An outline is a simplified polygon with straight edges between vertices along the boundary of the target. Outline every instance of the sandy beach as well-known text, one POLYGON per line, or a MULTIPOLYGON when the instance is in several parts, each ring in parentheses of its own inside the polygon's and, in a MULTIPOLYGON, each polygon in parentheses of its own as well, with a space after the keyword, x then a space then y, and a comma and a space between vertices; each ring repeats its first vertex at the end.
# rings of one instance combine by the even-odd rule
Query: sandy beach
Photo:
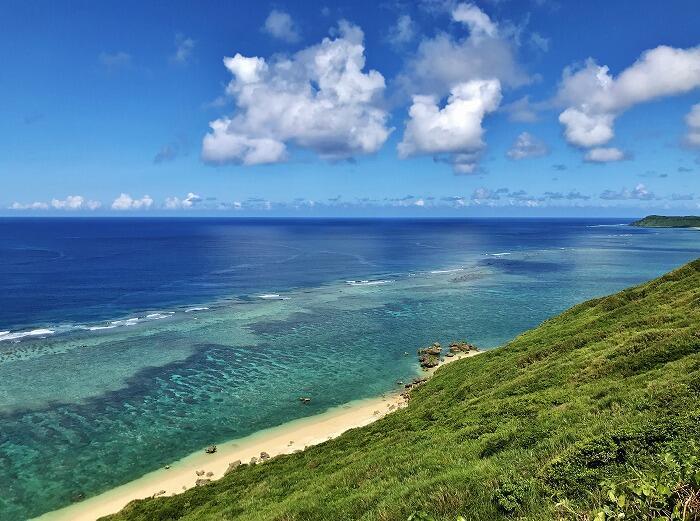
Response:
MULTIPOLYGON (((117 512, 132 500, 155 496, 173 495, 194 487, 197 479, 217 479, 222 477, 230 464, 237 460, 247 463, 254 457, 259 459, 262 451, 272 456, 287 454, 331 439, 350 429, 367 425, 408 404, 397 392, 383 396, 351 402, 328 410, 323 413, 292 421, 279 426, 257 432, 249 436, 219 444, 215 453, 207 455, 203 450, 190 455, 163 468, 149 473, 138 479, 62 509, 47 513, 34 519, 44 521, 93 521, 103 516, 117 512)), ((430 375, 437 369, 450 362, 478 354, 478 350, 467 353, 461 353, 442 362, 438 368, 425 371, 422 375, 430 375)))

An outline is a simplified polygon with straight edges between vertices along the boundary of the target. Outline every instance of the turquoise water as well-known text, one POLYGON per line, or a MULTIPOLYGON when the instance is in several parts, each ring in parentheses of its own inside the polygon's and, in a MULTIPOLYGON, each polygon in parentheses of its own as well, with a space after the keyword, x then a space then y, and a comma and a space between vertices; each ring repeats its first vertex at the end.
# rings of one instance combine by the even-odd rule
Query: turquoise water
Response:
MULTIPOLYGON (((3 264, 3 284, 17 293, 51 292, 54 305, 43 300, 33 308, 26 294, 16 309, 4 291, 0 349, 0 520, 21 520, 64 506, 80 495, 93 495, 138 477, 209 444, 235 438, 353 400, 387 392, 417 372, 415 350, 428 342, 466 339, 484 348, 494 347, 574 304, 651 278, 699 256, 700 232, 689 230, 639 230, 605 221, 353 222, 291 225, 287 223, 256 224, 254 231, 235 229, 236 223, 188 225, 189 255, 180 262, 177 254, 157 281, 143 280, 149 290, 137 292, 144 268, 131 240, 115 253, 113 240, 96 247, 95 237, 118 232, 94 222, 89 234, 73 223, 62 223, 66 243, 50 245, 22 239, 27 256, 17 253, 3 264), (81 263, 81 282, 50 282, 45 273, 63 271, 49 262, 81 263), (115 259, 125 272, 104 265, 104 258, 115 259), (310 405, 299 404, 298 396, 311 396, 310 405), (241 233, 251 240, 243 251, 241 233)), ((150 234, 159 237, 157 272, 184 238, 165 223, 135 232, 145 245, 150 234)), ((57 241, 55 230, 46 240, 57 241)))

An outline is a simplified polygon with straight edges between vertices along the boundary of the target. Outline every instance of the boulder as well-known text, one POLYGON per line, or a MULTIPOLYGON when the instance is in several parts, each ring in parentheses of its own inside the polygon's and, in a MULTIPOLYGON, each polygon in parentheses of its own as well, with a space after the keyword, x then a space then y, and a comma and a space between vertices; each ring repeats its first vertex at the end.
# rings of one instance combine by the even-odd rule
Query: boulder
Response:
POLYGON ((270 456, 266 451, 265 453, 264 451, 260 453, 260 460, 263 461, 267 460, 271 457, 270 456))
POLYGON ((211 483, 211 479, 207 479, 201 478, 199 479, 197 479, 195 483, 195 486, 203 486, 208 484, 211 483))
POLYGON ((204 449, 205 453, 210 454, 216 453, 217 449, 216 445, 212 445, 210 446, 209 446, 204 449))
POLYGON ((224 474, 225 475, 238 468, 241 464, 242 463, 241 460, 237 460, 235 461, 230 463, 224 474))

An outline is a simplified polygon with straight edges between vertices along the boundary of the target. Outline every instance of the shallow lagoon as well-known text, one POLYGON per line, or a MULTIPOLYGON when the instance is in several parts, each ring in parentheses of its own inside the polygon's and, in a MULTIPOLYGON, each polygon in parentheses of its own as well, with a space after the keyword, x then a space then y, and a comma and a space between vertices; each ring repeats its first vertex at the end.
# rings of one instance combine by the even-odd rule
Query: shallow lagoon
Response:
POLYGON ((352 400, 386 392, 416 372, 415 349, 430 342, 465 338, 481 347, 494 347, 583 299, 606 294, 658 275, 699 256, 700 232, 693 230, 653 230, 628 228, 618 221, 566 220, 385 221, 85 220, 0 220, 0 332, 0 386, 0 519, 23 519, 64 505, 80 495, 92 495, 132 479, 210 444, 238 437, 352 400), (54 333, 16 337, 42 328, 54 333), (313 397, 309 406, 298 403, 300 395, 313 397))

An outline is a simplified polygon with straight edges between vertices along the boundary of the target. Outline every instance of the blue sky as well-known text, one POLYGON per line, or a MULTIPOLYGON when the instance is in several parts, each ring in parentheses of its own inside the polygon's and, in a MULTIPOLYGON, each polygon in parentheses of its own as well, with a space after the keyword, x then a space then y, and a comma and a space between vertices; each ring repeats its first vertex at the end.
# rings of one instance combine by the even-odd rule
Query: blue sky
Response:
POLYGON ((418 2, 89 2, 6 1, 1 4, 0 139, 1 214, 5 215, 171 215, 414 215, 419 216, 542 215, 627 216, 653 212, 697 213, 700 200, 700 5, 695 1, 654 2, 618 1, 484 0, 476 3, 429 0, 418 2))

